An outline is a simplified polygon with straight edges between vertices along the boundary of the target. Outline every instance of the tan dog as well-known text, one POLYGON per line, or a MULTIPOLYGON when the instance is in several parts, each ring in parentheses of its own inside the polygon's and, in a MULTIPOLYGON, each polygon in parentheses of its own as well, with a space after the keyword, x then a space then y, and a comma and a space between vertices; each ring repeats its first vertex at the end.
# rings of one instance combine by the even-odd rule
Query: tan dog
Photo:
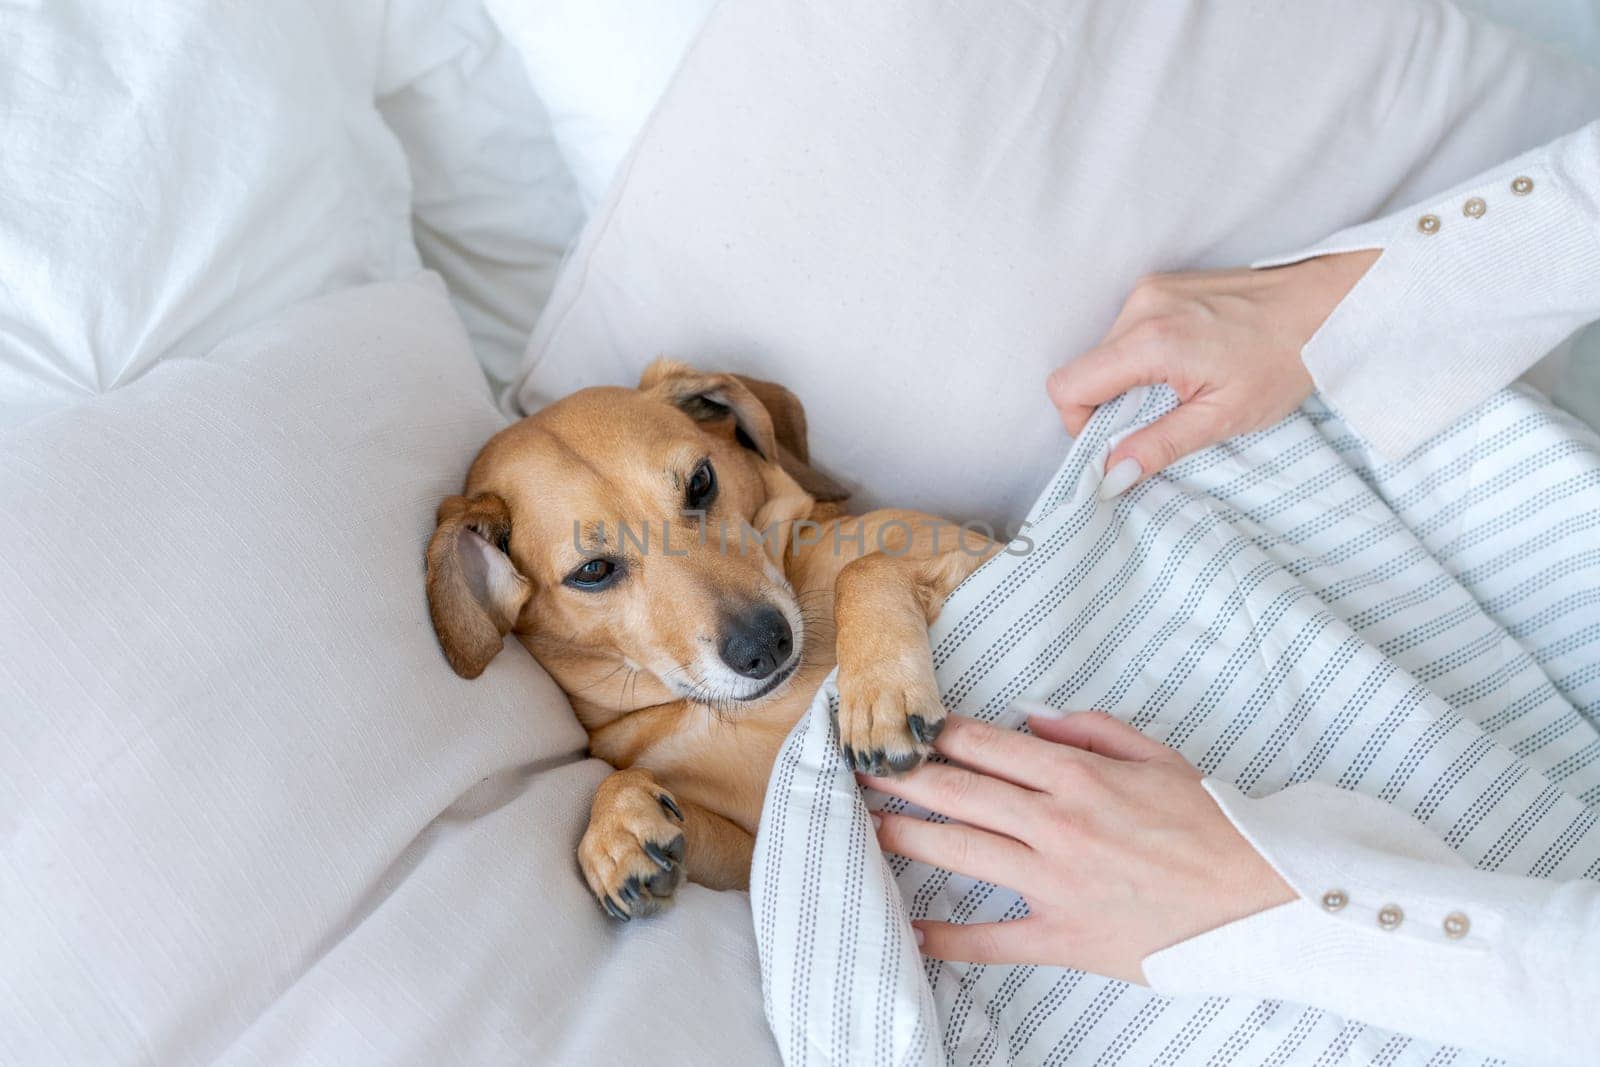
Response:
POLYGON ((882 510, 852 518, 838 503, 847 494, 809 466, 804 413, 796 397, 780 386, 660 360, 645 371, 638 389, 584 389, 503 430, 487 443, 470 469, 464 494, 443 501, 427 555, 427 588, 433 624, 449 662, 465 678, 479 675, 513 631, 566 692, 589 735, 591 753, 618 769, 600 785, 578 855, 585 879, 608 912, 621 919, 652 913, 685 875, 713 888, 745 887, 766 783, 780 745, 837 662, 840 740, 853 767, 882 774, 906 770, 921 759, 945 722, 925 631, 950 591, 999 547, 952 524, 913 512, 882 510))

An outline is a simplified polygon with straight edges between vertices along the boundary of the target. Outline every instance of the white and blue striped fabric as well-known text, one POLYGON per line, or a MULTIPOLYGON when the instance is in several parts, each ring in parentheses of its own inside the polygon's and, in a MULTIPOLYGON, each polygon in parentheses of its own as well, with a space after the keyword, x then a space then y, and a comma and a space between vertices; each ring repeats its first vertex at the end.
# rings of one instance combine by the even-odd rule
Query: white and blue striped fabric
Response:
MULTIPOLYGON (((1164 387, 1132 393, 1098 413, 1030 515, 1032 552, 998 555, 951 596, 930 635, 941 686, 951 711, 1006 723, 1016 697, 1111 711, 1252 796, 1311 779, 1374 795, 1421 820, 1478 867, 1544 878, 1600 877, 1600 439, 1528 392, 1507 391, 1403 462, 1380 463, 1337 418, 1313 403, 1277 427, 1195 455, 1117 501, 1099 502, 1094 489, 1110 441, 1170 408, 1175 398, 1164 387)), ((1143 988, 1061 968, 952 965, 920 959, 907 920, 916 917, 981 922, 1021 917, 1027 907, 1013 892, 879 852, 862 798, 838 752, 830 712, 837 699, 830 681, 781 751, 770 782, 751 880, 768 1020, 789 1064, 1473 1064, 1487 1061, 1467 1050, 1445 1049, 1296 1004, 1218 999, 1167 1000, 1143 988)))

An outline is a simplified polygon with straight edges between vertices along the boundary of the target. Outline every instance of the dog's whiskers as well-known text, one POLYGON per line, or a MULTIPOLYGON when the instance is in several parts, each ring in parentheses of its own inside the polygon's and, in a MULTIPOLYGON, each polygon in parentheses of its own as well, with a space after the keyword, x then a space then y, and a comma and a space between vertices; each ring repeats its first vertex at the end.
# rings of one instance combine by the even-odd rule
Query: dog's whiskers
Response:
POLYGON ((626 669, 626 664, 619 664, 618 666, 604 675, 587 685, 578 688, 571 691, 573 694, 585 692, 589 690, 597 687, 616 675, 618 673, 626 669))
POLYGON ((639 673, 638 669, 630 668, 619 689, 616 711, 620 714, 624 713, 627 696, 630 684, 635 684, 639 673))

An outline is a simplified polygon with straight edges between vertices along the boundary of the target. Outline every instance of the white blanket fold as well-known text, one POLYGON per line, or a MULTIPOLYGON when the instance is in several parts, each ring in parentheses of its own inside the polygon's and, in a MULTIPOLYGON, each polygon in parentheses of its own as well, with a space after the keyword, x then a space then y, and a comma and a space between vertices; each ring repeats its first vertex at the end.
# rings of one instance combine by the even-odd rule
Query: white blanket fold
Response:
MULTIPOLYGON (((1119 500, 1099 502, 1094 489, 1111 439, 1171 408, 1174 396, 1163 387, 1134 392, 1100 411, 1030 514, 1031 551, 1000 554, 953 594, 930 635, 940 680, 950 710, 1008 724, 1015 698, 1110 711, 1179 750, 1205 772, 1258 796, 1310 779, 1373 795, 1417 817, 1475 866, 1535 877, 1600 877, 1600 732, 1600 440, 1529 392, 1508 391, 1403 462, 1380 464, 1335 417, 1314 403, 1274 428, 1193 456, 1119 500)), ((830 723, 831 681, 779 755, 769 787, 751 883, 769 1021, 788 1063, 889 1064, 1324 1062, 1428 1063, 1441 1049, 1289 1003, 1165 999, 1139 987, 1062 969, 957 965, 920 960, 907 920, 917 917, 981 923, 1025 915, 1026 904, 1013 892, 881 853, 830 723)))

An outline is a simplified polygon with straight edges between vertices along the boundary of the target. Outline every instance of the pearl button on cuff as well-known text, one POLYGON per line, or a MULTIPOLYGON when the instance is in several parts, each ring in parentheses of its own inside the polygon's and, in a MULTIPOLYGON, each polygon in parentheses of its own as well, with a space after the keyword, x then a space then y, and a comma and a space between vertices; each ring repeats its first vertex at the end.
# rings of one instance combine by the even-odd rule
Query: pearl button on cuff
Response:
POLYGON ((1425 235, 1433 235, 1440 231, 1441 224, 1440 219, 1435 215, 1430 214, 1422 216, 1418 221, 1417 226, 1419 231, 1425 235))
POLYGON ((1391 904, 1383 907, 1377 914, 1377 922, 1381 929, 1388 931, 1392 931, 1398 928, 1403 921, 1404 913, 1398 906, 1391 904))
POLYGON ((1511 184, 1511 189, 1514 194, 1520 196, 1525 196, 1532 192, 1535 183, 1529 178, 1525 176, 1521 176, 1514 179, 1511 184))
POLYGON ((1348 902, 1347 894, 1341 890, 1334 889, 1324 893, 1321 899, 1322 908, 1330 912, 1336 912, 1345 907, 1348 902))
POLYGON ((1458 940, 1465 937, 1470 928, 1469 918, 1460 912, 1453 912, 1445 917, 1443 921, 1443 931, 1448 938, 1458 940))
POLYGON ((1486 203, 1482 198, 1474 197, 1467 200, 1463 207, 1463 214, 1467 217, 1475 219, 1483 217, 1487 209, 1486 203))

